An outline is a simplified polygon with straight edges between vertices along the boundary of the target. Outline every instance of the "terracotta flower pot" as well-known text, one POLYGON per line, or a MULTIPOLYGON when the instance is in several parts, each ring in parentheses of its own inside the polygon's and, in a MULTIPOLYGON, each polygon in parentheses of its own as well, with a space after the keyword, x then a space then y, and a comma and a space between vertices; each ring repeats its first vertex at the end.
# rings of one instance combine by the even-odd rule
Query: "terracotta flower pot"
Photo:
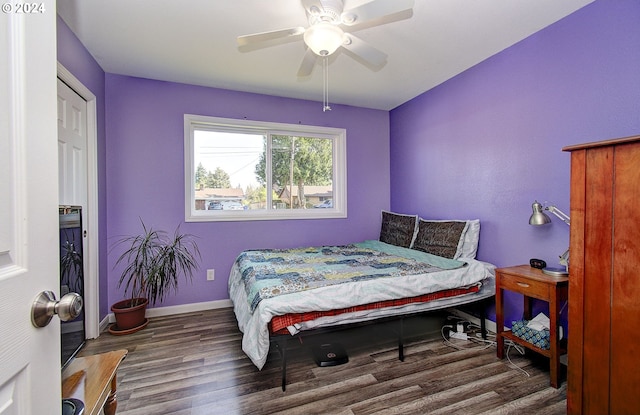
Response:
POLYGON ((135 332, 145 327, 148 323, 148 319, 145 318, 146 310, 148 303, 148 299, 144 298, 135 298, 120 301, 112 305, 111 310, 114 314, 116 321, 115 325, 112 325, 108 330, 113 334, 127 334, 135 332))

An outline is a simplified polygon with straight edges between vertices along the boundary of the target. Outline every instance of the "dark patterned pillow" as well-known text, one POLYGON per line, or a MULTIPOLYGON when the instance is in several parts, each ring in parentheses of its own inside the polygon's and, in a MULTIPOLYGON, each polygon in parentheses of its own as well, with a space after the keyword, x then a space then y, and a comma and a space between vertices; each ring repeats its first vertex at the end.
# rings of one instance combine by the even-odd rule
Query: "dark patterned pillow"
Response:
POLYGON ((412 249, 414 249, 447 258, 454 258, 465 226, 465 222, 455 221, 447 221, 439 222, 419 220, 418 227, 418 233, 412 249))
POLYGON ((413 242, 417 226, 418 219, 417 215, 406 215, 383 211, 382 212, 382 222, 379 241, 406 248, 411 248, 413 242))

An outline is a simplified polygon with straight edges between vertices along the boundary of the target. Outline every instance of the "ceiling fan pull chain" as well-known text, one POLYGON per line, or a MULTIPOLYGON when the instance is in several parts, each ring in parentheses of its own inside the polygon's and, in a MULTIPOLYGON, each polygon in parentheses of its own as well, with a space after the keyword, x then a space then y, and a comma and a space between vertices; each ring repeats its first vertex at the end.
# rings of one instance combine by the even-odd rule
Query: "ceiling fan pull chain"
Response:
POLYGON ((324 56, 323 59, 323 112, 330 111, 331 109, 329 104, 328 91, 329 86, 328 83, 329 79, 328 78, 328 56, 324 56))

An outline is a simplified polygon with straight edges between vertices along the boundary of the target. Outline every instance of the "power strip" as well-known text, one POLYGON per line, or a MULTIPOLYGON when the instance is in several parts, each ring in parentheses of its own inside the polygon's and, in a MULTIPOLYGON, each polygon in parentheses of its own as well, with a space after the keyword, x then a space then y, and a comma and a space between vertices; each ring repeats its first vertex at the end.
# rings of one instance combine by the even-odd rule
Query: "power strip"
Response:
MULTIPOLYGON (((470 322, 480 327, 480 318, 474 316, 466 312, 464 312, 455 308, 447 308, 446 311, 462 319, 470 322)), ((487 318, 485 320, 487 331, 495 334, 497 330, 496 323, 487 318)))
POLYGON ((462 340, 468 340, 468 337, 466 333, 463 333, 451 331, 449 334, 450 338, 462 340))

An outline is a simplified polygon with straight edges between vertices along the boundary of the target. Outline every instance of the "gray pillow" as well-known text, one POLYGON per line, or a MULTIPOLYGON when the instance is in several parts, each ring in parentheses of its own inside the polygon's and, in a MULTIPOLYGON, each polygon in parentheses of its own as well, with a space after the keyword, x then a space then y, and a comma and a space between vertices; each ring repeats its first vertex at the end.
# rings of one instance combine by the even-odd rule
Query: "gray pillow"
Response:
POLYGON ((458 221, 437 221, 439 222, 419 220, 418 227, 418 232, 412 249, 414 249, 447 258, 453 259, 456 254, 466 223, 458 221))
POLYGON ((412 246, 417 229, 418 215, 407 215, 390 212, 382 211, 382 222, 379 241, 393 245, 408 248, 412 246))

